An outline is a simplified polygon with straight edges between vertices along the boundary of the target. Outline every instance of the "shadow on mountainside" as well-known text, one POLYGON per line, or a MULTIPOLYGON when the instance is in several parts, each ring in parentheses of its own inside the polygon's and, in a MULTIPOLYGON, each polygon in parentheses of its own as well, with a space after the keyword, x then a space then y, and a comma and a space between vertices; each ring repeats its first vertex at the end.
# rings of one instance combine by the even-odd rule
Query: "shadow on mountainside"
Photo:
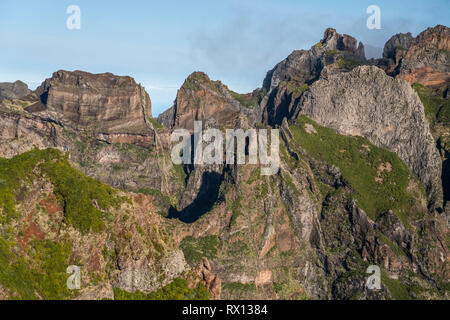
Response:
POLYGON ((201 179, 202 179, 200 188, 197 196, 192 203, 182 210, 180 211, 173 207, 170 207, 169 209, 167 218, 172 219, 178 219, 185 223, 192 223, 198 220, 202 216, 211 210, 214 205, 217 201, 219 197, 219 192, 221 184, 223 180, 223 175, 216 172, 204 172, 201 179))

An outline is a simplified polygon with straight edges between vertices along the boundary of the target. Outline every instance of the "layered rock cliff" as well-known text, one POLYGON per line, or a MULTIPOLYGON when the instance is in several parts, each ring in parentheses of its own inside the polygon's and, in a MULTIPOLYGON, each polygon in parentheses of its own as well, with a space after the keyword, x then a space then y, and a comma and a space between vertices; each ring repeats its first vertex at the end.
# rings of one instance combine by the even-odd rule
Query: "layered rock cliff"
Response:
MULTIPOLYGON (((48 262, 36 253, 50 251, 59 261, 53 273, 61 277, 67 264, 81 263, 87 267, 82 291, 74 294, 59 288, 56 295, 49 293, 46 278, 29 278, 24 287, 18 282, 8 282, 0 275, 0 297, 149 299, 156 298, 186 298, 176 292, 188 292, 190 297, 206 298, 205 292, 214 298, 263 299, 449 299, 449 231, 442 204, 442 183, 446 194, 445 171, 439 168, 448 155, 446 103, 445 91, 415 84, 413 88, 388 68, 401 46, 434 48, 444 42, 441 36, 419 36, 422 45, 409 35, 395 37, 385 46, 385 60, 365 61, 363 45, 350 36, 340 34, 331 28, 326 30, 323 39, 309 50, 296 51, 268 72, 262 88, 247 94, 238 94, 199 71, 190 75, 178 92, 174 105, 158 118, 164 127, 150 117, 150 98, 131 78, 75 72, 58 72, 25 100, 9 100, 0 107, 1 155, 10 159, 0 159, 0 180, 1 196, 0 261, 9 272, 19 265, 33 274, 48 262), (260 165, 174 165, 170 159, 169 134, 178 127, 192 130, 194 120, 203 120, 204 128, 279 128, 280 132, 280 170, 272 176, 262 176, 260 165), (366 288, 367 269, 372 264, 381 268, 382 288, 374 291, 366 288), (134 192, 115 190, 75 171, 71 166, 112 186, 134 192), (64 152, 31 150, 34 145, 42 149, 55 147, 64 152)), ((433 53, 431 57, 417 53, 412 60, 434 63, 441 55, 433 53)), ((445 29, 438 27, 426 34, 442 33, 445 29)))
POLYGON ((437 88, 448 83, 450 79, 450 29, 445 26, 439 25, 433 28, 429 28, 421 33, 414 39, 410 33, 394 35, 385 45, 383 56, 384 59, 380 60, 380 65, 387 65, 386 72, 412 84, 416 83, 437 88))
POLYGON ((9 158, 31 149, 35 146, 42 148, 55 147, 61 150, 71 152, 71 162, 83 172, 115 187, 136 191, 144 191, 159 190, 166 193, 180 188, 179 183, 167 183, 171 179, 177 182, 183 181, 183 170, 175 169, 168 157, 168 132, 151 117, 151 104, 149 96, 143 87, 139 85, 130 77, 122 77, 109 74, 94 74, 78 71, 73 72, 59 71, 54 73, 53 77, 46 80, 37 90, 21 100, 5 100, 0 107, 2 121, 0 125, 2 131, 1 140, 0 155, 9 158))
POLYGON ((193 131, 194 121, 205 121, 209 119, 214 119, 221 127, 234 128, 234 123, 241 115, 253 120, 255 117, 254 113, 262 97, 259 89, 250 94, 239 94, 232 91, 225 85, 218 81, 212 81, 205 73, 199 72, 193 72, 186 80, 178 92, 174 105, 159 116, 158 121, 169 128, 184 128, 193 131))
POLYGON ((151 101, 145 90, 130 77, 124 76, 118 76, 108 73, 96 75, 80 71, 69 72, 60 70, 54 73, 52 77, 45 80, 41 86, 35 91, 41 101, 27 108, 28 110, 44 117, 50 118, 65 125, 75 128, 85 128, 94 127, 94 130, 107 133, 145 133, 149 132, 144 120, 144 115, 151 115, 151 101))

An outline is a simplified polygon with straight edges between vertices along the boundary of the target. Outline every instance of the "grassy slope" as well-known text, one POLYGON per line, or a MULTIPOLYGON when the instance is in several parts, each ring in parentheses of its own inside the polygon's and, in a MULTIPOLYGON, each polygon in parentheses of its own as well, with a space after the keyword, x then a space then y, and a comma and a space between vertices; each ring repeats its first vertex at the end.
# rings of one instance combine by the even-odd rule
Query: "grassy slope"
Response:
POLYGON ((0 221, 6 222, 18 216, 15 207, 15 200, 22 187, 24 182, 30 183, 34 178, 44 174, 54 186, 55 192, 64 208, 65 222, 84 233, 91 231, 101 231, 104 226, 103 220, 109 214, 105 211, 112 206, 118 207, 124 199, 117 196, 114 189, 91 178, 86 176, 79 171, 71 167, 67 158, 68 154, 63 156, 57 149, 51 149, 43 150, 35 149, 10 159, 0 159, 0 206, 2 210, 0 221), (94 200, 100 209, 93 205, 94 200))
POLYGON ((446 126, 450 126, 450 99, 446 99, 439 97, 430 89, 418 83, 412 85, 413 89, 417 92, 424 106, 425 115, 426 115, 432 126, 439 124, 446 126))
POLYGON ((305 116, 301 116, 294 125, 290 128, 294 136, 294 145, 306 150, 307 154, 317 160, 322 161, 339 168, 344 180, 353 189, 355 198, 360 206, 374 221, 382 213, 392 209, 406 225, 416 200, 407 190, 411 178, 417 181, 406 166, 396 154, 387 150, 374 146, 364 138, 339 135, 334 130, 319 126, 305 116), (379 174, 379 165, 389 163, 392 167, 391 171, 385 170, 379 174), (312 125, 318 133, 308 133, 305 129, 306 124, 312 125), (377 182, 377 178, 383 180, 377 182))
POLYGON ((181 278, 177 278, 169 284, 162 288, 161 288, 154 292, 146 294, 138 291, 133 293, 122 290, 118 288, 114 288, 114 294, 115 300, 209 300, 209 294, 203 284, 199 284, 196 288, 189 288, 186 280, 181 278))
MULTIPOLYGON (((72 247, 70 242, 65 241, 55 242, 48 240, 32 240, 22 253, 18 253, 15 233, 10 228, 20 216, 15 207, 19 194, 30 184, 35 180, 44 176, 50 180, 64 210, 64 222, 83 233, 103 231, 106 220, 110 218, 109 208, 118 206, 127 199, 118 196, 116 190, 91 178, 86 176, 69 165, 67 156, 54 149, 41 150, 35 149, 10 159, 0 159, 0 227, 0 285, 10 299, 69 299, 74 297, 76 292, 68 290, 66 286, 67 275, 66 268, 71 262, 72 247)), ((139 293, 128 293, 118 289, 114 291, 117 299, 208 299, 209 295, 203 285, 193 289, 189 288, 184 279, 176 279, 165 287, 155 292, 149 294, 139 293)))

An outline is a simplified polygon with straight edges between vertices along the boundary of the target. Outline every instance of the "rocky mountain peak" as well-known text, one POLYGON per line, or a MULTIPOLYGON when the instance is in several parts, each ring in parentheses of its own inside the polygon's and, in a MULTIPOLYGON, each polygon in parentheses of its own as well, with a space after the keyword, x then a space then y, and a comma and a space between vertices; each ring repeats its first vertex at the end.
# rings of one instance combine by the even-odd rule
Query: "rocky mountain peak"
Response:
POLYGON ((406 33, 400 33, 393 36, 387 41, 384 47, 383 53, 383 57, 389 59, 395 59, 395 56, 397 49, 401 50, 405 50, 409 48, 414 41, 414 38, 410 32, 406 33))
POLYGON ((194 71, 186 78, 185 82, 196 81, 203 83, 209 83, 211 80, 207 74, 201 71, 194 71))
POLYGON ((307 90, 308 86, 315 82, 322 76, 324 77, 335 73, 351 71, 355 67, 366 62, 363 43, 359 43, 354 37, 346 34, 339 34, 334 28, 327 28, 324 33, 323 39, 321 40, 309 50, 295 50, 285 59, 279 63, 271 70, 267 74, 262 86, 267 92, 266 98, 262 101, 262 114, 263 122, 273 125, 280 125, 284 117, 289 119, 292 115, 294 105, 298 102, 302 94, 307 90))
POLYGON ((414 38, 410 33, 394 35, 386 44, 384 48, 383 59, 378 62, 378 66, 386 70, 389 75, 401 78, 412 84, 419 83, 437 89, 450 80, 450 29, 442 25, 438 25, 427 29, 414 38))
POLYGON ((134 79, 128 76, 117 76, 111 73, 94 74, 78 70, 72 72, 64 70, 60 70, 53 73, 52 77, 50 78, 48 82, 53 85, 71 85, 76 86, 82 88, 89 88, 93 89, 106 88, 112 89, 117 88, 125 88, 129 87, 131 88, 137 85, 134 79))
POLYGON ((279 63, 271 70, 267 74, 262 86, 268 91, 272 90, 284 81, 294 81, 298 83, 310 83, 316 80, 325 66, 339 62, 337 68, 346 67, 347 64, 355 65, 358 63, 365 61, 364 46, 362 43, 358 44, 355 38, 346 34, 341 35, 334 28, 327 28, 324 33, 323 39, 320 41, 309 50, 295 50, 284 60, 279 63))
POLYGON ((54 73, 51 78, 46 79, 41 86, 36 89, 36 93, 40 101, 26 109, 31 112, 54 119, 62 124, 81 129, 94 128, 98 131, 109 133, 144 133, 149 131, 145 121, 145 117, 151 117, 151 102, 148 94, 143 87, 137 84, 134 79, 128 76, 118 76, 110 73, 96 74, 80 71, 67 71, 61 70, 54 73))
POLYGON ((349 35, 345 34, 341 35, 335 29, 331 28, 327 28, 324 33, 324 38, 319 42, 328 49, 333 50, 348 51, 354 53, 360 50, 360 55, 364 55, 364 47, 362 43, 358 44, 357 40, 353 37, 349 35))
POLYGON ((220 127, 233 127, 236 119, 243 115, 253 119, 261 97, 260 90, 256 90, 249 94, 241 94, 234 92, 221 82, 211 80, 208 75, 203 72, 196 71, 189 75, 178 92, 173 106, 164 112, 158 117, 158 121, 170 129, 177 127, 192 130, 194 121, 206 121, 212 118, 220 127))
POLYGON ((13 83, 6 82, 0 83, 0 101, 4 99, 19 99, 31 93, 31 91, 25 83, 19 80, 18 80, 13 83))

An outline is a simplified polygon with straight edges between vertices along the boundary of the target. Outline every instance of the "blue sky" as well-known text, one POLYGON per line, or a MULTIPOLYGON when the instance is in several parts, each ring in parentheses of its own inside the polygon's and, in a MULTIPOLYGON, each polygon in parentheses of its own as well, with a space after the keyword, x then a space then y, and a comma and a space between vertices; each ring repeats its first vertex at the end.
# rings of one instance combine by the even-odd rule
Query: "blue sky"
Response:
POLYGON ((450 14, 448 0, 402 0, 394 1, 362 0, 322 1, 284 0, 280 1, 258 0, 157 1, 149 0, 108 1, 60 0, 0 0, 0 81, 24 80, 33 88, 58 69, 83 70, 95 73, 110 72, 120 75, 130 75, 146 87, 152 99, 154 117, 172 105, 177 90, 192 71, 204 71, 214 80, 220 80, 237 92, 248 92, 261 85, 266 72, 295 49, 307 49, 319 41, 327 27, 335 27, 339 33, 346 33, 371 46, 380 47, 395 33, 408 31, 416 35, 428 27, 443 24, 449 26, 450 14), (373 3, 381 8, 381 30, 366 29, 366 8, 373 3), (66 25, 67 15, 66 10, 69 5, 78 5, 81 9, 81 30, 67 30, 66 25))

